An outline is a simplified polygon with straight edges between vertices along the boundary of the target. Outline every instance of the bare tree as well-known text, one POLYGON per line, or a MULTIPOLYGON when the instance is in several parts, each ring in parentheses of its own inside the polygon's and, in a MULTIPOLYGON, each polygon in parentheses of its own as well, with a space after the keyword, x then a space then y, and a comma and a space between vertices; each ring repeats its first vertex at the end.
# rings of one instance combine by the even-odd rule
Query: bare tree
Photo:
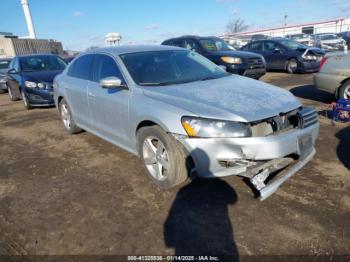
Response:
POLYGON ((246 25, 244 20, 239 18, 237 19, 233 19, 227 23, 229 24, 226 25, 226 29, 228 33, 235 33, 244 31, 248 29, 249 27, 250 26, 246 25))

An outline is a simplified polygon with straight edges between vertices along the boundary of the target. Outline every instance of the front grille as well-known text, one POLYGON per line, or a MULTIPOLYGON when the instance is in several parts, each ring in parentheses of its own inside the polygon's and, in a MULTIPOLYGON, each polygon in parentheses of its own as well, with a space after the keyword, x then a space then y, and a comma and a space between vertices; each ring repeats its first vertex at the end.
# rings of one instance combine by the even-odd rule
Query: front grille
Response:
POLYGON ((313 108, 309 107, 305 107, 307 108, 304 108, 298 113, 300 121, 299 126, 300 124, 300 128, 306 128, 315 124, 318 122, 318 116, 317 111, 313 108))
POLYGON ((245 61, 248 65, 248 66, 253 67, 259 67, 263 66, 263 62, 261 58, 257 57, 253 57, 255 58, 246 58, 245 61))

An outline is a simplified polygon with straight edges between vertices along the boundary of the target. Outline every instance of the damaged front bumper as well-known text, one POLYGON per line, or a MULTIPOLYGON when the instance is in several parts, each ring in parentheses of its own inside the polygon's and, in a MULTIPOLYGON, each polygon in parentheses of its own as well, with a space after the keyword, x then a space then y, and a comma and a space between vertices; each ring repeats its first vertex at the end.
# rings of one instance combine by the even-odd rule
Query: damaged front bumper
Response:
POLYGON ((207 178, 214 177, 223 177, 233 175, 249 178, 254 187, 259 191, 261 200, 265 199, 277 190, 280 185, 297 172, 307 163, 311 160, 315 153, 314 145, 319 133, 319 124, 316 123, 306 128, 297 128, 284 132, 263 137, 235 138, 180 138, 178 139, 184 146, 191 156, 196 166, 196 172, 198 176, 207 178), (267 182, 273 176, 275 178, 267 182))

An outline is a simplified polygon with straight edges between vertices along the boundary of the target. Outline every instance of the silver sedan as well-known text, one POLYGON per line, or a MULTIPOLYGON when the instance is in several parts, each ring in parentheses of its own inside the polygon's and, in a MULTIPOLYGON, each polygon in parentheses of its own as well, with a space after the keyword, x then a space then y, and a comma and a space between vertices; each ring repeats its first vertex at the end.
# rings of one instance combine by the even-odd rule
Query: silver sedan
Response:
POLYGON ((65 128, 69 133, 76 133, 84 129, 140 157, 150 178, 161 187, 168 188, 173 187, 196 175, 202 177, 220 177, 235 175, 248 178, 260 194, 261 199, 268 197, 286 180, 303 167, 315 154, 314 144, 318 134, 319 125, 315 109, 303 107, 297 99, 288 91, 251 79, 227 73, 221 68, 197 53, 176 47, 162 46, 127 46, 111 48, 96 49, 78 56, 61 75, 57 76, 54 82, 54 98, 65 128))

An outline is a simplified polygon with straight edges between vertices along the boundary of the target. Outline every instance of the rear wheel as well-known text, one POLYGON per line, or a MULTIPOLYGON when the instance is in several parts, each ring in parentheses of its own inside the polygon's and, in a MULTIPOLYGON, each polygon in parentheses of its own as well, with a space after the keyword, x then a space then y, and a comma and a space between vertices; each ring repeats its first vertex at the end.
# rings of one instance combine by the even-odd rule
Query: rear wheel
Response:
POLYGON ((23 91, 22 89, 21 93, 23 102, 26 109, 28 110, 32 109, 32 106, 30 104, 26 95, 23 91))
POLYGON ((139 130, 137 134, 138 144, 140 156, 144 163, 145 168, 150 178, 159 186, 166 189, 174 187, 177 185, 182 183, 188 179, 188 172, 186 164, 186 155, 181 145, 172 137, 157 126, 152 126, 150 127, 144 127, 139 130))
POLYGON ((296 72, 298 68, 298 64, 297 60, 293 58, 294 59, 290 59, 287 63, 286 69, 288 73, 292 74, 296 73, 296 72))
POLYGON ((61 117, 62 122, 67 132, 71 133, 72 134, 80 132, 81 130, 76 124, 72 116, 71 110, 70 109, 65 99, 62 99, 59 104, 59 110, 61 117))
POLYGON ((341 87, 339 90, 339 98, 341 98, 350 99, 350 80, 347 80, 341 87))

